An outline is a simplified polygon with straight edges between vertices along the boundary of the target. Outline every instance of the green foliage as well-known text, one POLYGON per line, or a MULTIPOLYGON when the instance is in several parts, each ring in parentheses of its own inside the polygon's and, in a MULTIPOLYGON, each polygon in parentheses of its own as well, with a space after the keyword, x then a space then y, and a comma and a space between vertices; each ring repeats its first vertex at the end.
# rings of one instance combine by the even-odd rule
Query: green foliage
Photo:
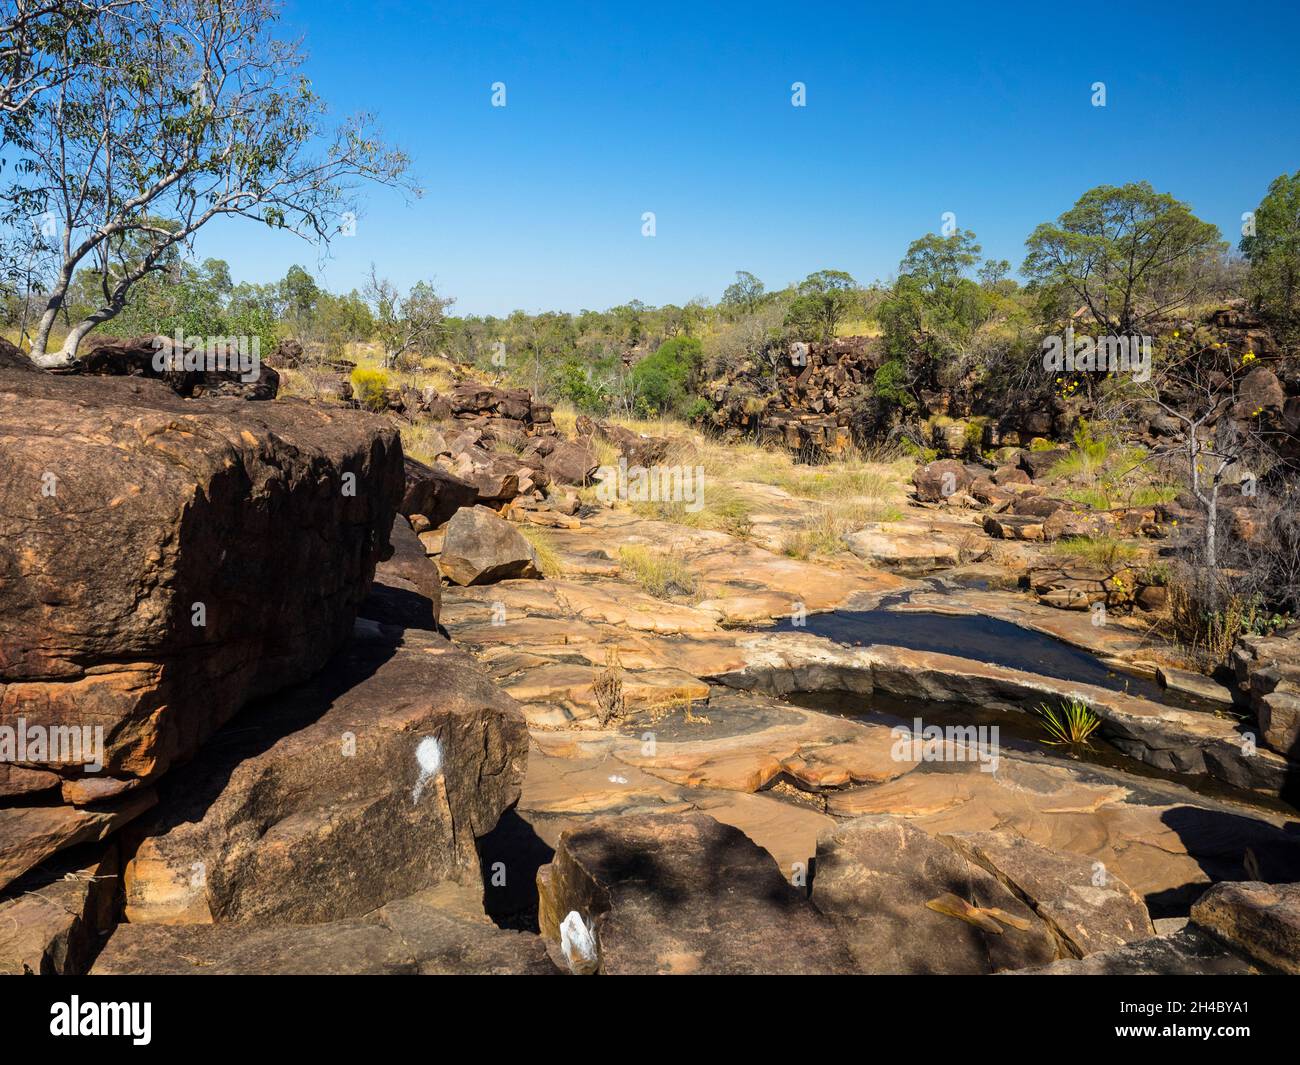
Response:
POLYGON ((568 358, 557 369, 551 383, 551 393, 557 399, 570 401, 578 411, 601 412, 607 407, 608 396, 603 386, 594 381, 591 368, 575 358, 568 358))
POLYGON ((931 390, 945 385, 944 368, 960 365, 953 355, 968 344, 978 328, 991 317, 995 297, 966 275, 980 260, 981 248, 971 231, 958 231, 945 237, 930 233, 912 243, 899 268, 899 279, 877 309, 890 361, 880 368, 885 374, 877 373, 877 394, 890 401, 912 405, 921 390, 931 390))
POLYGON ((677 337, 664 342, 653 354, 637 364, 632 373, 632 380, 640 412, 650 416, 678 411, 684 406, 689 388, 702 360, 702 349, 699 339, 685 337, 677 337))
POLYGON ((895 357, 887 360, 876 370, 873 376, 874 393, 881 399, 909 409, 917 404, 908 386, 908 375, 906 363, 902 357, 895 357))
POLYGON ((705 397, 697 395, 690 399, 682 409, 681 414, 685 420, 693 422, 705 419, 713 412, 713 404, 705 397))
MULTIPOLYGON (((131 287, 122 311, 99 327, 107 335, 134 337, 151 334, 195 336, 244 336, 258 339, 263 357, 273 349, 278 338, 277 321, 279 316, 277 307, 238 298, 239 290, 232 284, 227 262, 210 258, 199 264, 176 261, 165 271, 153 273, 131 287)), ((71 322, 81 321, 103 303, 103 287, 99 273, 84 269, 77 274, 64 304, 71 322)))
POLYGON ((725 289, 720 301, 720 305, 729 315, 753 314, 765 298, 765 287, 762 281, 747 271, 736 271, 736 280, 725 289))
POLYGON ((1090 748, 1090 738, 1100 725, 1101 720, 1086 703, 1076 698, 1071 698, 1058 708, 1042 703, 1037 709, 1041 724, 1049 738, 1041 741, 1048 745, 1069 747, 1073 751, 1090 748))
POLYGON ((850 274, 839 270, 822 270, 811 274, 799 284, 786 316, 786 325, 794 328, 802 339, 828 341, 834 338, 837 327, 860 302, 859 287, 850 274))
POLYGON ((1288 340, 1300 333, 1300 170, 1292 175, 1283 174, 1273 181, 1255 213, 1254 234, 1243 237, 1240 247, 1250 264, 1249 283, 1253 298, 1260 310, 1288 340))
POLYGON ((1207 275, 1206 268, 1224 249, 1217 227, 1196 217, 1188 205, 1165 193, 1157 193, 1148 182, 1099 187, 1088 191, 1054 223, 1041 223, 1026 241, 1027 256, 1021 270, 1058 311, 1072 311, 1070 304, 1087 306, 1104 331, 1125 336, 1196 298, 1207 275))

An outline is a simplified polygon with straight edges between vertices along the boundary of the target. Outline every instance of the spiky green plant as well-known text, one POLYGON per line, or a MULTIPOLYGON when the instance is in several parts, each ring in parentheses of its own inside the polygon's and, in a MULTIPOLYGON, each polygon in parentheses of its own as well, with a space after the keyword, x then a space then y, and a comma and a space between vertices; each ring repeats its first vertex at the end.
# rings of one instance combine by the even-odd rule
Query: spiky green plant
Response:
POLYGON ((1101 720, 1089 706, 1080 699, 1071 698, 1058 708, 1045 703, 1036 708, 1041 725, 1050 737, 1041 741, 1047 744, 1057 746, 1066 746, 1074 750, 1090 748, 1089 738, 1101 724, 1101 720))

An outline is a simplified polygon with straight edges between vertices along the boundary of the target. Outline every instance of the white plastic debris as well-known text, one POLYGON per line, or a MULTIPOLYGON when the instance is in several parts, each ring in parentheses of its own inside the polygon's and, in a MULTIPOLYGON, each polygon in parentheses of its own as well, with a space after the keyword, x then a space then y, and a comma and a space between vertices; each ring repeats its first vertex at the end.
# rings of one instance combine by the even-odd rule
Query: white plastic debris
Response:
POLYGON ((627 784, 628 782, 627 778, 620 774, 614 774, 608 777, 609 783, 622 784, 627 784))

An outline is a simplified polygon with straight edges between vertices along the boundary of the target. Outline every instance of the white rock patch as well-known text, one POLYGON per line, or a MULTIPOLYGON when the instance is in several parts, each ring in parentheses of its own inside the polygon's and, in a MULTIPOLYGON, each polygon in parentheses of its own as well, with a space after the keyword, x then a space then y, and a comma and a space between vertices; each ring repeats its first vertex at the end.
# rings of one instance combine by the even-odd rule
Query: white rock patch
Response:
POLYGON ((423 737, 416 748, 416 760, 420 771, 412 795, 413 804, 418 802, 427 784, 438 776, 442 768, 443 754, 440 741, 434 737, 423 737))

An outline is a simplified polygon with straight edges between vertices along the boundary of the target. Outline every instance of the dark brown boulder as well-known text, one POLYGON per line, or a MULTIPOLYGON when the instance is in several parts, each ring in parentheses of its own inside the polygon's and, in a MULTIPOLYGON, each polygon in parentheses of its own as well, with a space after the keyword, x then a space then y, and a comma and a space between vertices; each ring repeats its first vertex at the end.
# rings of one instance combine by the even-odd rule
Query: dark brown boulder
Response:
POLYGON ((600 464, 593 449, 581 442, 557 441, 553 449, 543 459, 544 469, 553 481, 558 483, 579 486, 587 485, 600 464))
POLYGON ((995 485, 1018 484, 1029 484, 1031 479, 1028 474, 1022 469, 1014 465, 1007 465, 997 469, 992 475, 991 480, 995 485))
POLYGON ((161 781, 158 811, 131 831, 141 839, 125 872, 126 916, 136 923, 313 922, 363 915, 385 902, 444 881, 480 884, 475 838, 488 833, 519 796, 527 754, 527 731, 522 711, 467 655, 439 636, 407 628, 398 640, 378 626, 359 620, 357 638, 311 681, 249 707, 190 762, 161 781))
POLYGON ((964 464, 954 459, 943 459, 919 467, 914 471, 912 479, 917 499, 924 502, 941 502, 960 492, 964 491, 972 484, 973 476, 964 464))
POLYGON ((358 610, 361 616, 385 624, 432 630, 436 630, 441 607, 441 576, 436 563, 426 555, 424 547, 408 522, 399 517, 394 523, 391 538, 393 550, 392 556, 378 564, 370 595, 358 610))
POLYGON ((1045 450, 1023 450, 1019 457, 1020 466, 1033 480, 1037 480, 1044 476, 1058 463, 1070 454, 1069 449, 1062 448, 1045 450))
POLYGON ((1276 374, 1265 366, 1257 366, 1244 377, 1238 387, 1238 401, 1232 412, 1234 418, 1247 421, 1262 417, 1279 415, 1287 403, 1286 393, 1276 374))
POLYGON ((1044 496, 1038 496, 1020 495, 1015 498, 1010 507, 1010 513, 1019 516, 1045 518, 1049 517, 1065 506, 1064 501, 1044 496))
POLYGON ((231 396, 254 400, 273 400, 278 393, 280 375, 270 366, 250 358, 246 368, 239 360, 239 354, 233 345, 227 355, 224 347, 209 360, 200 350, 178 351, 172 338, 154 335, 127 339, 93 334, 82 340, 73 372, 93 376, 124 376, 154 378, 164 381, 179 395, 190 398, 231 396), (226 361, 216 360, 216 355, 224 356, 226 361))
POLYGON ((1232 948, 1282 973, 1300 976, 1300 884, 1271 884, 1251 881, 1217 883, 1192 906, 1191 914, 1192 922, 1232 948))
POLYGON ((1047 963, 1059 956, 1055 939, 1040 918, 991 874, 903 819, 886 816, 864 816, 827 830, 818 840, 812 902, 841 929, 863 971, 872 974, 980 974, 1047 963))
POLYGON ((277 342, 274 350, 271 354, 270 359, 274 364, 288 368, 297 368, 303 360, 304 352, 303 346, 298 340, 291 338, 283 338, 277 342))
POLYGON ((669 815, 638 814, 599 818, 561 834, 552 862, 538 870, 539 924, 555 959, 575 971, 598 971, 605 974, 828 974, 855 972, 853 961, 839 934, 782 875, 775 860, 739 830, 698 812, 669 815), (576 927, 580 924, 589 932, 592 951, 584 952, 586 936, 576 927))
MULTIPOLYGON (((397 432, 362 414, 295 401, 255 404, 180 399, 158 381, 0 372, 0 459, 8 474, 0 483, 0 723, 12 725, 18 716, 48 726, 102 725, 106 778, 148 779, 190 755, 247 701, 310 677, 347 639, 387 541, 401 487, 401 452, 397 432)), ((77 766, 33 766, 80 776, 77 766)))
POLYGON ((405 486, 399 509, 400 513, 408 518, 417 514, 424 515, 435 528, 447 522, 457 510, 475 504, 479 492, 476 486, 452 474, 437 464, 430 466, 407 456, 404 463, 405 486))

